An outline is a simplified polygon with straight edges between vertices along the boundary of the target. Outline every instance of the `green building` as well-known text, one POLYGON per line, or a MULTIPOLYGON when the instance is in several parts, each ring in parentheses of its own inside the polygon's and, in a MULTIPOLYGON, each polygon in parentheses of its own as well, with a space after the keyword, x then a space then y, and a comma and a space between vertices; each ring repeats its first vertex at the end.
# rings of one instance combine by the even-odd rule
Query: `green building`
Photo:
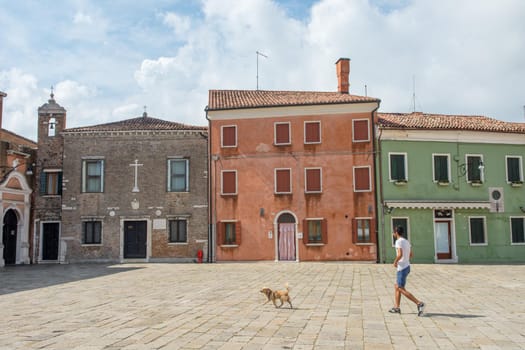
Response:
POLYGON ((378 114, 377 147, 376 169, 377 173, 379 262, 392 262, 395 256, 392 234, 394 227, 403 225, 414 250, 413 263, 506 263, 525 262, 525 196, 523 160, 525 156, 525 123, 511 123, 480 116, 459 116, 426 114, 415 112, 408 114, 378 114))

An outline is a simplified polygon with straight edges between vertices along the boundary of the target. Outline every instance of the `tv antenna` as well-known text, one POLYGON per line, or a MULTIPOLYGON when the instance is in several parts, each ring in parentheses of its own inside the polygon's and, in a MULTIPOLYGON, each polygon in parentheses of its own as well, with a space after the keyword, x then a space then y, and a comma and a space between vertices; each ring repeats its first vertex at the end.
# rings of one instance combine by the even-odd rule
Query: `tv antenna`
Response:
POLYGON ((416 96, 415 79, 415 75, 413 75, 413 112, 417 111, 416 110, 416 96))
POLYGON ((257 77, 256 75, 257 83, 256 88, 258 91, 258 79, 259 77, 258 72, 258 68, 259 64, 258 66, 259 56, 261 56, 267 58, 268 58, 268 56, 258 51, 256 51, 257 65, 257 77))

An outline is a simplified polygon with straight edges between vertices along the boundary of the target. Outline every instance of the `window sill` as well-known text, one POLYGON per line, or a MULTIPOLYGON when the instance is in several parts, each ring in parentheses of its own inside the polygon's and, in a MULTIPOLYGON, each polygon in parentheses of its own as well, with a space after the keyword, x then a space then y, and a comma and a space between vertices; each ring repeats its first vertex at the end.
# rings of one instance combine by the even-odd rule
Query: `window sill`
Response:
POLYGON ((104 245, 101 243, 84 243, 80 245, 83 247, 101 247, 104 245))
POLYGON ((287 146, 291 146, 291 143, 274 143, 274 146, 279 147, 287 146))
POLYGON ((305 194, 310 195, 318 195, 324 193, 321 191, 305 191, 305 194))
POLYGON ((514 188, 522 187, 523 183, 521 182, 514 182, 510 183, 511 187, 516 187, 514 188))
POLYGON ((304 145, 317 145, 322 143, 319 141, 315 141, 317 142, 304 142, 304 145))
POLYGON ((311 247, 321 247, 325 245, 324 243, 307 243, 306 246, 311 247))
POLYGON ((450 182, 446 181, 439 181, 436 183, 440 186, 441 186, 445 187, 450 185, 450 182))
POLYGON ((240 246, 236 244, 235 244, 224 244, 219 246, 222 248, 236 248, 240 246))
POLYGON ((237 193, 221 193, 221 196, 224 197, 236 197, 237 195, 237 193))
POLYGON ((274 195, 279 196, 292 195, 292 192, 275 192, 274 195))
POLYGON ((405 180, 398 180, 394 181, 394 184, 397 186, 403 186, 407 185, 407 181, 405 180))
POLYGON ((356 243, 355 244, 355 245, 360 246, 372 246, 375 244, 372 242, 358 242, 356 243))
POLYGON ((483 183, 481 182, 471 182, 471 186, 474 187, 478 187, 482 186, 483 183))
POLYGON ((168 246, 184 246, 188 245, 188 242, 168 242, 168 246))
POLYGON ((57 197, 61 197, 61 195, 57 194, 42 194, 42 197, 52 198, 57 197))

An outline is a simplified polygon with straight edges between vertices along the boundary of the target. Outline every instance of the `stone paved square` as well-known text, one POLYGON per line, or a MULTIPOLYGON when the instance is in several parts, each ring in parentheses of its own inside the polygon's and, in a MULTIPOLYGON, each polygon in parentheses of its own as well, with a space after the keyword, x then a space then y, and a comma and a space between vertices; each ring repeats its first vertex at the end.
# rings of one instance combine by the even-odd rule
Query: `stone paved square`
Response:
POLYGON ((262 262, 205 264, 40 265, 8 267, 0 270, 0 349, 134 350, 167 349, 525 349, 525 265, 428 265, 414 264, 406 288, 427 304, 425 316, 417 317, 416 306, 403 298, 401 315, 389 314, 388 309, 392 306, 395 271, 391 265, 340 263, 283 263, 262 262), (264 305, 265 298, 258 290, 264 286, 281 289, 286 282, 290 285, 294 309, 285 308, 277 309, 270 303, 264 305))

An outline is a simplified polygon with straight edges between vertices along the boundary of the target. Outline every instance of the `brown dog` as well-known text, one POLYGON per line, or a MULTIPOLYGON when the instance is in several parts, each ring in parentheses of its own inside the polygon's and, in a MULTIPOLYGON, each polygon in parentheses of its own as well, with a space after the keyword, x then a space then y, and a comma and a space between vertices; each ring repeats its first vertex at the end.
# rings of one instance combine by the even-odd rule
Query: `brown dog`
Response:
POLYGON ((286 301, 290 306, 291 309, 292 307, 291 298, 289 295, 289 288, 287 283, 286 285, 286 289, 285 290, 281 290, 273 291, 269 288, 267 287, 261 288, 260 292, 267 296, 267 300, 264 304, 269 303, 267 302, 272 301, 275 307, 278 308, 282 307, 282 306, 286 301), (276 303, 276 300, 280 300, 280 304, 279 307, 276 303))

